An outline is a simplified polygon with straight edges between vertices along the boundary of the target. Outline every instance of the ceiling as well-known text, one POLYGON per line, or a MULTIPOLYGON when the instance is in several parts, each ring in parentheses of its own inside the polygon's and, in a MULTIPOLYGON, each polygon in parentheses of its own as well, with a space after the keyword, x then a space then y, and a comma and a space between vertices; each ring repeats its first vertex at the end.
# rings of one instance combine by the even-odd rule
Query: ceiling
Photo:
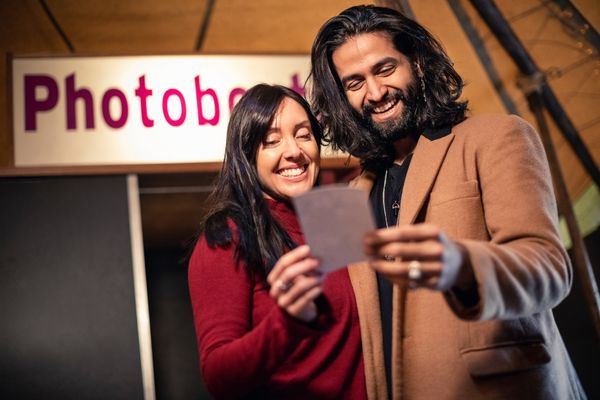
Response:
MULTIPOLYGON (((336 0, 257 0, 253 1, 231 0, 142 0, 2 0, 0 4, 0 45, 5 55, 0 64, 0 168, 12 168, 12 134, 9 127, 8 97, 9 71, 6 54, 87 55, 201 53, 222 54, 309 53, 314 36, 324 21, 349 6, 364 2, 336 0)), ((585 26, 575 23, 571 15, 560 11, 553 1, 531 0, 496 0, 497 5, 546 77, 596 163, 600 165, 600 60, 597 50, 584 40, 585 26)), ((472 114, 491 112, 517 112, 535 125, 522 92, 518 85, 519 71, 469 3, 464 0, 421 0, 408 2, 413 15, 441 40, 467 84, 463 96, 469 99, 472 114), (480 54, 488 55, 487 61, 481 62, 480 54)), ((214 173, 140 175, 145 242, 152 246, 180 246, 192 233, 201 214, 202 205, 214 173)), ((591 184, 590 178, 558 129, 548 117, 551 127, 553 140, 571 199, 577 199, 591 184)), ((597 0, 578 0, 572 2, 596 30, 600 27, 600 7, 597 0)), ((398 5, 406 1, 378 1, 379 5, 398 5)), ((346 179, 348 171, 336 172, 336 179, 346 179)))

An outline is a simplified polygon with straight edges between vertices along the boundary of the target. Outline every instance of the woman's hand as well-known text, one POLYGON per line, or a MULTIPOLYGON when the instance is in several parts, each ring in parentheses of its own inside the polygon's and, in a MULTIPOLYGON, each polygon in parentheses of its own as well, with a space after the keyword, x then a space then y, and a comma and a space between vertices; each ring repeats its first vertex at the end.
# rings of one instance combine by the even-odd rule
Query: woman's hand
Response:
POLYGON ((267 278, 267 282, 271 285, 270 294, 272 298, 276 300, 277 304, 290 315, 303 321, 308 322, 312 321, 318 314, 314 301, 322 292, 322 275, 318 268, 320 264, 318 260, 310 257, 310 250, 307 244, 296 248, 283 255, 277 262, 267 278))
POLYGON ((425 287, 436 290, 444 291, 454 287, 467 287, 474 282, 473 272, 465 261, 465 250, 459 245, 448 238, 437 226, 430 224, 417 224, 411 225, 398 226, 372 231, 365 236, 365 253, 373 258, 370 262, 371 267, 384 275, 392 282, 413 288, 418 287, 425 287))

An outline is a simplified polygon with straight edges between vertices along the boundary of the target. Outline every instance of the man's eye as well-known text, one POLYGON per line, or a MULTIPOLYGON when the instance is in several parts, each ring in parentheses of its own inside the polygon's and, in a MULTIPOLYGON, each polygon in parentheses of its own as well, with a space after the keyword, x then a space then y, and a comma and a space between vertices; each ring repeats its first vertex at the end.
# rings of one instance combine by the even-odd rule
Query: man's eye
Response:
POLYGON ((348 82, 346 85, 346 90, 349 91, 354 91, 358 90, 362 87, 363 83, 363 81, 351 81, 353 82, 348 82))
POLYGON ((379 75, 384 76, 388 76, 392 74, 395 70, 396 69, 395 66, 388 66, 381 68, 378 73, 379 75))

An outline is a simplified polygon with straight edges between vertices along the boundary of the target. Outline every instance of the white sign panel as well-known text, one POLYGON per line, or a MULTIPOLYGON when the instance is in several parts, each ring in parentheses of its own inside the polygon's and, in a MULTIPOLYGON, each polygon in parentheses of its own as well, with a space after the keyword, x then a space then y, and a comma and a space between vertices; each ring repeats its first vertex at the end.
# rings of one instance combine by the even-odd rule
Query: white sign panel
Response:
POLYGON ((281 84, 300 92, 310 70, 310 56, 230 56, 191 55, 185 56, 72 57, 58 58, 17 58, 13 60, 13 115, 15 158, 15 166, 67 166, 207 162, 222 161, 228 120, 232 107, 246 90, 257 83, 281 84))

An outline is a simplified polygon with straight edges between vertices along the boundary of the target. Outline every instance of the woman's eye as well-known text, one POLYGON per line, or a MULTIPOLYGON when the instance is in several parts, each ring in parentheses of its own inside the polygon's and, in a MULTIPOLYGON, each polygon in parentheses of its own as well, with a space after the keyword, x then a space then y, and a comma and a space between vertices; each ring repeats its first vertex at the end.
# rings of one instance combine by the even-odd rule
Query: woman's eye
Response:
POLYGON ((311 132, 308 130, 300 130, 296 135, 296 136, 298 139, 307 140, 311 140, 312 138, 312 132, 311 132))

